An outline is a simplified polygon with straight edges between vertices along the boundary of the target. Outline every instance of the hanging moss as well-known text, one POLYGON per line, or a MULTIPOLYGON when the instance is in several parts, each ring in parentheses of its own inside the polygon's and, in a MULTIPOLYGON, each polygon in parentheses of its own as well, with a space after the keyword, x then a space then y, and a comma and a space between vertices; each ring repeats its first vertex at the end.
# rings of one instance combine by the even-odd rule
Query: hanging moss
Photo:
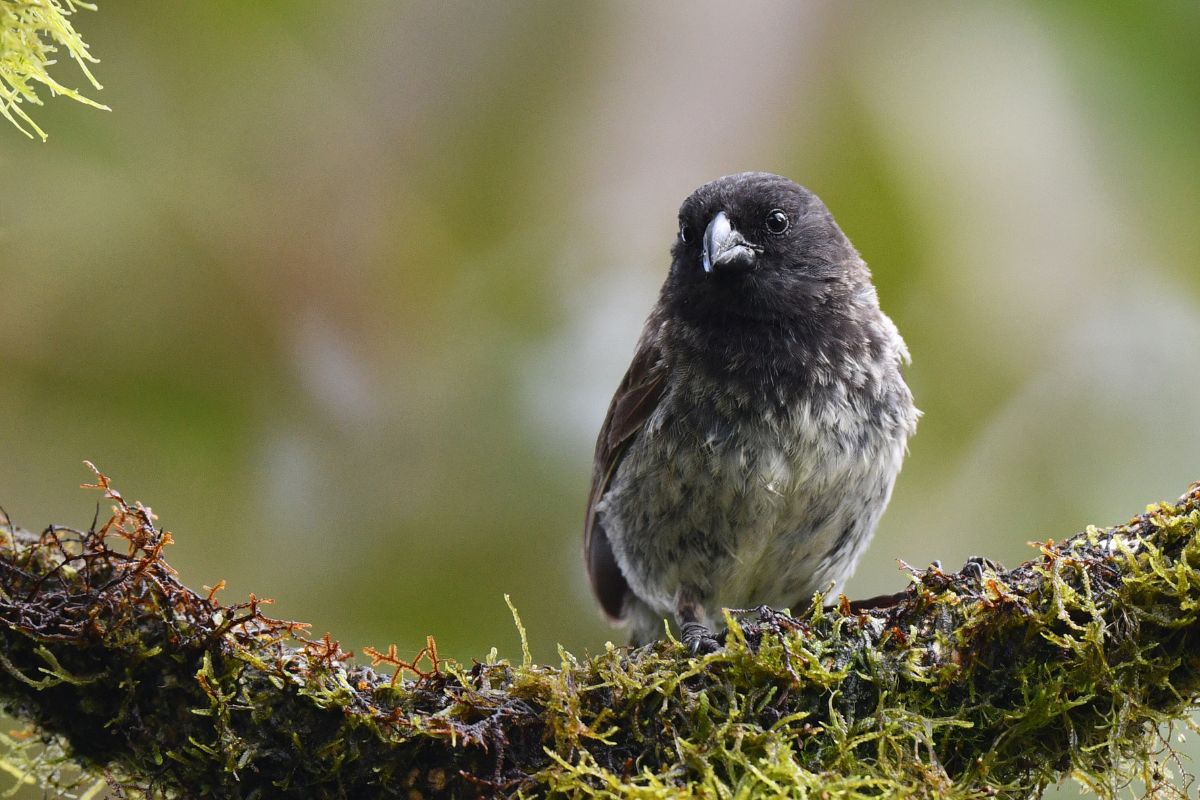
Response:
POLYGON ((108 109, 60 83, 49 75, 49 67, 55 63, 57 54, 64 53, 75 62, 94 89, 102 88, 87 65, 97 60, 89 54, 87 46, 72 25, 69 17, 79 9, 96 10, 94 5, 76 0, 0 0, 0 114, 28 136, 38 135, 43 141, 48 137, 22 107, 23 103, 42 105, 36 89, 39 84, 49 90, 52 95, 63 95, 96 108, 108 109))
POLYGON ((161 554, 171 539, 142 505, 126 503, 102 475, 97 484, 115 504, 111 521, 90 532, 51 527, 39 535, 9 528, 0 549, 0 696, 9 712, 30 723, 31 736, 10 742, 5 768, 62 791, 98 791, 108 783, 135 797, 310 798, 554 795, 613 797, 987 798, 1032 796, 1069 774, 1107 798, 1138 779, 1154 794, 1183 796, 1184 779, 1159 733, 1161 724, 1185 718, 1200 694, 1200 483, 1175 505, 1157 505, 1125 524, 1042 545, 1036 558, 1009 572, 978 563, 959 573, 916 569, 903 599, 890 608, 858 613, 847 603, 794 618, 765 608, 730 620, 724 649, 695 659, 673 640, 634 651, 615 647, 585 658, 563 651, 557 667, 489 659, 467 665, 440 659, 433 639, 411 662, 390 650, 368 652, 375 666, 356 666, 333 640, 306 640, 303 625, 266 618, 255 599, 230 606, 183 586, 161 554), (82 765, 82 776, 63 771, 67 762, 82 765))

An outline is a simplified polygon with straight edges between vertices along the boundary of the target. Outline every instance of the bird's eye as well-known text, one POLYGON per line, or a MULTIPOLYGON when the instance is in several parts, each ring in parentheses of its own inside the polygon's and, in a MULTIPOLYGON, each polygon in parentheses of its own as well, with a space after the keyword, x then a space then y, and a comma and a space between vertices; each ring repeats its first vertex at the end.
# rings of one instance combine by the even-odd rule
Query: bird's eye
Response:
POLYGON ((768 232, 774 235, 779 235, 785 232, 788 228, 790 224, 790 220, 787 214, 781 209, 773 209, 767 215, 765 221, 766 228, 768 232))
POLYGON ((681 222, 679 228, 678 235, 680 242, 687 244, 691 242, 693 238, 690 228, 686 224, 681 222))

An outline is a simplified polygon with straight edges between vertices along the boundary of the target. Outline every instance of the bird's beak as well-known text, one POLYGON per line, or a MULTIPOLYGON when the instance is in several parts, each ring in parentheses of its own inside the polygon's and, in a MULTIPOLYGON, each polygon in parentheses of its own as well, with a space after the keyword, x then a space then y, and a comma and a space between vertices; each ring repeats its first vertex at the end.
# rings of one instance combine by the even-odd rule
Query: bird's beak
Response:
POLYGON ((720 211, 709 223, 704 234, 702 262, 705 273, 710 274, 717 272, 745 272, 753 269, 756 263, 756 252, 740 233, 733 228, 725 211, 720 211))

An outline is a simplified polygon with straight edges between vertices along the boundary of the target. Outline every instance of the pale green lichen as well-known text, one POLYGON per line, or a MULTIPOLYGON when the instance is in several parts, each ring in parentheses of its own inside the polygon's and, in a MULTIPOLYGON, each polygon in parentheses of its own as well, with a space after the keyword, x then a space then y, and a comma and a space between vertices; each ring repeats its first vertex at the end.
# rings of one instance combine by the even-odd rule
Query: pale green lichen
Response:
POLYGON ((37 84, 46 87, 52 95, 63 95, 85 104, 104 110, 108 108, 65 86, 49 74, 48 68, 56 64, 55 55, 62 50, 79 66, 83 74, 95 89, 102 88, 87 64, 98 61, 88 51, 88 47, 72 25, 69 16, 79 9, 96 10, 94 5, 76 0, 0 0, 0 114, 30 138, 35 134, 44 141, 48 137, 22 107, 22 103, 43 105, 37 93, 37 84))

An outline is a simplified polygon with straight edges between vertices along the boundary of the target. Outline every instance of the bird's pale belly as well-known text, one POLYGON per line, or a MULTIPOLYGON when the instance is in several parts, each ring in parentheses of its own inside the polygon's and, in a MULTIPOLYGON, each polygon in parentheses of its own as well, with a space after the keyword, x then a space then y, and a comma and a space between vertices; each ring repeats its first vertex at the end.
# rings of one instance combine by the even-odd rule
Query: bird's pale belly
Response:
POLYGON ((815 420, 799 411, 789 415, 785 423, 766 418, 758 424, 734 428, 715 416, 662 417, 632 445, 599 509, 619 565, 634 594, 658 614, 671 616, 682 591, 695 596, 712 622, 719 622, 720 608, 768 604, 776 607, 806 605, 814 591, 841 588, 865 547, 888 500, 903 451, 903 437, 862 435, 859 415, 844 414, 835 419, 815 420), (664 427, 674 425, 671 435, 661 435, 664 427))

